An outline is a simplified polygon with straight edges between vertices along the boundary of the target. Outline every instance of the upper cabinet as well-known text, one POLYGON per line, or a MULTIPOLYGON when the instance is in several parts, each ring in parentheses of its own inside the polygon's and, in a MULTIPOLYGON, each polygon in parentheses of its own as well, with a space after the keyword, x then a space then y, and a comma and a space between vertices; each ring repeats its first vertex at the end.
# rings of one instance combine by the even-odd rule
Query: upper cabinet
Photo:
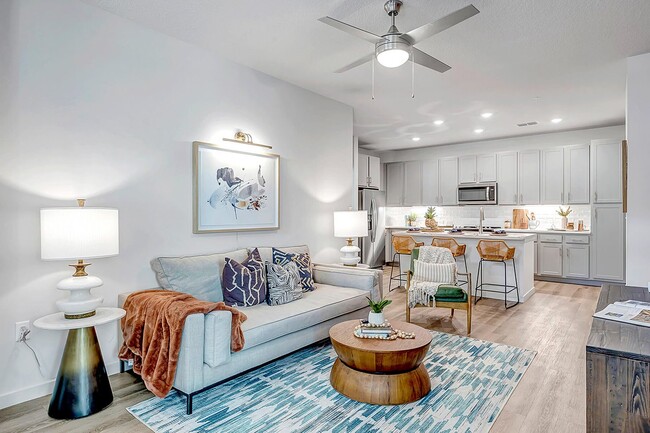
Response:
POLYGON ((498 186, 498 203, 502 205, 516 205, 518 202, 518 159, 517 161, 518 156, 517 152, 507 152, 505 153, 500 153, 496 155, 497 165, 497 175, 496 179, 498 186))
POLYGON ((359 154, 358 157, 358 186, 362 188, 368 188, 379 189, 381 182, 381 174, 380 176, 381 169, 380 158, 374 156, 359 154))
POLYGON ((565 191, 564 202, 567 204, 589 204, 590 199, 589 186, 590 158, 589 151, 589 145, 576 145, 574 146, 568 146, 564 148, 564 193, 565 191))
POLYGON ((594 203, 622 203, 622 145, 621 141, 615 140, 593 140, 591 143, 591 171, 592 169, 591 183, 594 203))
POLYGON ((401 206, 403 203, 404 181, 404 163, 400 162, 386 164, 386 202, 387 206, 401 206))
POLYGON ((540 152, 537 150, 526 150, 519 153, 518 187, 519 191, 519 205, 531 205, 540 204, 540 152))
POLYGON ((419 161, 410 161, 404 163, 404 190, 403 205, 412 206, 420 205, 422 202, 422 163, 419 161))
POLYGON ((438 160, 434 160, 430 161, 422 161, 422 205, 431 206, 440 204, 439 181, 438 160))
POLYGON ((541 174, 541 204, 564 204, 564 148, 542 149, 541 156, 541 174))
POLYGON ((477 155, 462 156, 458 158, 458 175, 459 183, 496 182, 496 156, 493 154, 488 154, 475 156, 477 155))
POLYGON ((457 205, 457 190, 459 181, 458 164, 458 158, 454 157, 444 158, 439 160, 439 183, 440 205, 457 205))

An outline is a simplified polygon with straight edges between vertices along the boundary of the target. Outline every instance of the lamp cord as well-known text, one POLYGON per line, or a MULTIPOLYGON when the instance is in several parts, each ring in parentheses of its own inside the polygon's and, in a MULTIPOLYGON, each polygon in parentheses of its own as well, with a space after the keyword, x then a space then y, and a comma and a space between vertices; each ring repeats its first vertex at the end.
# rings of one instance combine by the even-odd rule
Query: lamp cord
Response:
POLYGON ((39 370, 40 374, 44 377, 48 377, 43 373, 42 369, 42 366, 38 357, 35 351, 32 347, 27 341, 27 338, 31 331, 30 330, 26 328, 22 328, 20 333, 19 342, 23 343, 29 348, 33 355, 37 363, 39 370))

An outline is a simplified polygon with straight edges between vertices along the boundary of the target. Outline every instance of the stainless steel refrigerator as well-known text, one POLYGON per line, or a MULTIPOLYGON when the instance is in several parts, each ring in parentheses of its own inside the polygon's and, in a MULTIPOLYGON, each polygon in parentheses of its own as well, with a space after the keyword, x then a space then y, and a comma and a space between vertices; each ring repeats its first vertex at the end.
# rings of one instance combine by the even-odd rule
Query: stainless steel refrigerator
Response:
POLYGON ((359 192, 359 210, 368 210, 368 237, 360 238, 361 258, 361 263, 366 264, 373 268, 382 266, 385 262, 385 213, 386 199, 385 192, 368 189, 361 189, 359 192))

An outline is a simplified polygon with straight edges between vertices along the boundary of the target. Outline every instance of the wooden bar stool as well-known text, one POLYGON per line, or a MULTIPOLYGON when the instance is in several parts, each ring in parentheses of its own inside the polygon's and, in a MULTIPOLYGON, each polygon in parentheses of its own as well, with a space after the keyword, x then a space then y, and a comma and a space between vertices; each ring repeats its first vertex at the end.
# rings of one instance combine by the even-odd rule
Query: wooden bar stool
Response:
POLYGON ((392 241, 394 252, 392 259, 392 263, 389 284, 389 293, 392 289, 391 288, 392 281, 398 280, 399 284, 395 288, 401 287, 406 279, 407 273, 403 271, 402 273, 400 255, 406 255, 410 257, 414 248, 425 245, 423 242, 417 242, 410 236, 393 236, 392 241), (397 257, 399 274, 393 277, 393 272, 395 267, 394 264, 397 257))
POLYGON ((515 247, 509 247, 503 240, 480 240, 476 248, 480 257, 477 274, 477 284, 475 290, 474 304, 476 304, 482 298, 483 290, 483 286, 503 287, 503 291, 485 289, 486 292, 500 293, 504 293, 504 304, 506 309, 510 308, 516 305, 520 302, 515 261, 514 259, 515 253, 515 247), (503 263, 504 269, 504 280, 503 284, 489 283, 483 283, 483 262, 498 262, 503 263), (507 285, 507 261, 512 261, 515 285, 507 285), (517 302, 508 305, 507 296, 511 291, 516 291, 517 297, 517 302), (482 295, 478 296, 479 287, 482 295))
MULTIPOLYGON (((465 270, 464 269, 465 274, 469 274, 465 255, 466 249, 466 244, 459 244, 455 239, 451 238, 434 238, 431 245, 435 246, 449 249, 455 259, 462 256, 465 270)), ((459 286, 468 285, 468 280, 459 280, 459 286)))

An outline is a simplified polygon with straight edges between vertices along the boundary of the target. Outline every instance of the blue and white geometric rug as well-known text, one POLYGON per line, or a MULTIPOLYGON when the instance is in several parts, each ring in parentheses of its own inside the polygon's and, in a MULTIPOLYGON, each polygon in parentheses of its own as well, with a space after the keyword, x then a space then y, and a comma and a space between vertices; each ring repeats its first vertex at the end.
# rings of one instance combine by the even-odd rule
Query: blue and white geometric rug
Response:
POLYGON ((532 351, 455 335, 432 331, 433 338, 429 352, 424 362, 432 381, 432 390, 425 398, 413 403, 396 406, 371 405, 350 400, 333 389, 329 382, 330 369, 337 355, 329 343, 310 347, 236 378, 194 397, 194 411, 192 415, 185 415, 185 397, 173 391, 164 399, 152 398, 128 408, 129 412, 156 433, 199 432, 240 433, 266 432, 372 433, 407 432, 460 432, 475 433, 488 432, 536 354, 532 351))

